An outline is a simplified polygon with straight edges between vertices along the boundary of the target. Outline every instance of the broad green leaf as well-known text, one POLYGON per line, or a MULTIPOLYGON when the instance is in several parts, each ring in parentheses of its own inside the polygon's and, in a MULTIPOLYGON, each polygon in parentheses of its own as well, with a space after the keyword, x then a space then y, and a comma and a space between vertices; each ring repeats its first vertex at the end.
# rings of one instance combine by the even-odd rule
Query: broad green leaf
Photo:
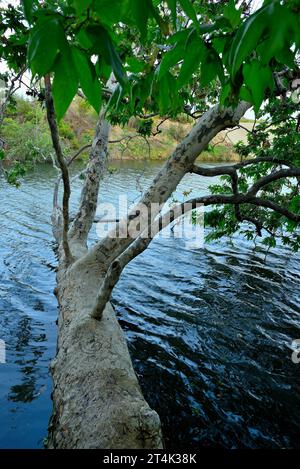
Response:
POLYGON ((74 97, 77 91, 78 87, 78 80, 77 75, 75 71, 75 65, 70 49, 67 47, 65 47, 62 53, 60 53, 55 63, 54 68, 55 75, 54 76, 52 91, 54 102, 55 109, 58 121, 63 117, 74 97))
POLYGON ((77 39, 79 44, 85 49, 91 49, 93 46, 93 41, 96 39, 93 37, 91 38, 88 33, 86 29, 81 28, 77 35, 76 34, 76 39, 77 39))
POLYGON ((222 84, 224 81, 224 72, 222 62, 218 55, 214 49, 211 49, 206 52, 204 60, 202 60, 201 69, 201 85, 204 87, 210 83, 218 76, 222 84))
POLYGON ((271 237, 266 237, 262 242, 263 244, 273 248, 276 247, 276 240, 274 236, 269 236, 271 237))
POLYGON ((55 60, 60 49, 63 48, 66 41, 61 23, 57 17, 43 17, 34 28, 31 34, 29 41, 27 59, 28 57, 28 62, 33 74, 37 74, 42 77, 50 71, 51 71, 55 60))
POLYGON ((220 104, 223 106, 225 104, 229 97, 231 92, 231 85, 230 83, 226 83, 223 87, 221 92, 220 99, 220 104))
POLYGON ((228 4, 225 6, 223 14, 226 19, 228 19, 232 27, 233 28, 234 28, 240 24, 241 20, 241 11, 236 9, 235 7, 235 3, 237 3, 233 0, 230 0, 228 4))
POLYGON ((249 53, 255 49, 263 32, 267 28, 269 17, 274 7, 272 2, 271 4, 265 6, 252 15, 242 24, 234 38, 231 47, 229 55, 229 61, 231 70, 231 74, 233 77, 249 53))
POLYGON ((94 66, 83 52, 77 48, 73 47, 72 50, 73 58, 81 87, 90 104, 93 106, 97 113, 99 113, 101 105, 101 88, 100 83, 96 75, 94 66))
POLYGON ((251 91, 253 99, 254 109, 257 114, 260 106, 264 99, 265 94, 265 90, 268 88, 272 89, 274 84, 271 70, 267 67, 262 67, 258 61, 253 61, 249 64, 245 64, 243 68, 243 72, 244 78, 245 83, 251 91))
POLYGON ((224 49, 227 41, 227 38, 225 37, 220 37, 222 38, 217 38, 213 39, 212 43, 214 48, 219 54, 223 52, 224 49))
POLYGON ((146 100, 151 94, 152 87, 153 81, 153 72, 143 77, 142 78, 139 84, 139 91, 138 95, 141 103, 143 106, 146 100))
POLYGON ((187 42, 186 41, 187 39, 190 33, 191 34, 193 30, 194 29, 188 28, 186 28, 186 29, 178 31, 168 38, 166 41, 167 44, 175 44, 181 41, 187 42))
POLYGON ((185 54, 184 61, 181 67, 177 82, 177 89, 180 89, 192 76, 195 71, 199 68, 200 62, 204 59, 206 52, 205 46, 203 42, 199 37, 195 30, 190 36, 186 44, 186 49, 185 54))
MULTIPOLYGON (((269 16, 268 31, 268 37, 256 48, 259 54, 262 62, 266 64, 274 57, 281 56, 281 61, 286 50, 287 52, 287 60, 289 60, 290 54, 290 47, 294 46, 295 42, 295 34, 298 30, 299 26, 294 16, 289 9, 279 4, 275 4, 273 14, 269 16), (279 17, 281 21, 277 21, 279 17)), ((285 59, 284 61, 281 63, 285 63, 285 59)), ((292 66, 293 68, 293 61, 292 66)))
POLYGON ((298 223, 294 221, 289 219, 287 222, 286 227, 287 225, 287 230, 288 232, 292 232, 298 227, 298 223))
POLYGON ((111 25, 116 23, 122 20, 124 9, 128 8, 128 4, 129 0, 94 0, 92 4, 94 11, 98 13, 102 24, 111 26, 111 25))
POLYGON ((191 0, 179 0, 180 5, 182 9, 193 22, 194 25, 197 30, 199 31, 199 24, 196 13, 192 4, 190 1, 191 0))
POLYGON ((170 93, 172 90, 170 87, 170 83, 172 79, 171 77, 170 79, 171 74, 167 72, 160 80, 158 84, 158 95, 157 99, 160 113, 163 114, 167 112, 173 103, 172 103, 170 93))
POLYGON ((282 48, 282 49, 275 54, 275 57, 278 62, 291 68, 292 69, 294 68, 295 64, 295 52, 292 52, 292 51, 287 44, 286 46, 282 48))
POLYGON ((111 74, 112 69, 111 65, 106 63, 102 58, 99 58, 96 63, 95 66, 95 70, 98 77, 105 82, 108 80, 111 74))
POLYGON ((143 76, 135 83, 133 85, 131 89, 131 98, 129 104, 132 114, 138 109, 142 109, 146 101, 152 93, 153 77, 154 75, 152 71, 150 74, 143 76))
POLYGON ((164 55, 162 60, 159 66, 158 73, 158 77, 161 78, 164 74, 168 72, 170 68, 177 64, 184 56, 185 54, 185 46, 184 42, 178 42, 173 48, 164 55))
POLYGON ((137 59, 137 58, 133 56, 126 58, 126 62, 129 70, 133 73, 140 73, 145 70, 145 68, 147 64, 144 62, 137 59))
POLYGON ((250 103, 252 102, 252 95, 249 89, 244 85, 240 88, 239 93, 239 97, 243 100, 250 103))
POLYGON ((35 0, 22 0, 23 8, 24 11, 24 15, 27 21, 30 23, 32 22, 32 9, 34 1, 35 0))
POLYGON ((172 21, 174 28, 176 27, 176 21, 177 17, 176 12, 176 4, 177 0, 167 0, 167 3, 171 13, 172 21))
POLYGON ((151 0, 143 0, 142 5, 140 0, 126 0, 125 3, 126 7, 125 18, 128 22, 132 24, 138 28, 141 34, 141 39, 144 40, 147 34, 147 26, 149 18, 156 16, 154 7, 151 0))
POLYGON ((80 14, 88 8, 89 8, 92 2, 92 0, 73 0, 74 8, 75 8, 77 13, 80 14))
POLYGON ((95 25, 87 27, 87 34, 93 45, 94 51, 99 54, 103 57, 107 64, 111 65, 113 71, 116 78, 122 86, 125 86, 127 79, 126 75, 123 69, 122 63, 118 54, 115 49, 110 36, 107 30, 103 27, 99 25, 95 25))
POLYGON ((229 57, 230 69, 233 77, 243 62, 256 47, 263 63, 266 64, 278 53, 279 53, 286 44, 292 45, 296 42, 300 28, 295 16, 286 6, 274 1, 270 1, 254 14, 249 17, 246 21, 239 29, 232 43, 229 57), (260 43, 263 38, 264 42, 260 43))
POLYGON ((297 214, 299 214, 300 212, 300 195, 296 195, 292 200, 289 205, 289 209, 293 212, 297 214))

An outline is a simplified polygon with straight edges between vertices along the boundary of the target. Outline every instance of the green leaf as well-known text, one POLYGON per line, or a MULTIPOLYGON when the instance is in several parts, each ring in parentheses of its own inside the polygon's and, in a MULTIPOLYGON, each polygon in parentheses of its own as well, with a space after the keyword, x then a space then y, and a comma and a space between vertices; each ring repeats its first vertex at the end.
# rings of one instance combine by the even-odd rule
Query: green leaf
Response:
POLYGON ((29 24, 30 23, 32 22, 32 9, 34 1, 35 0, 22 0, 23 8, 25 17, 29 24))
POLYGON ((126 20, 138 28, 141 34, 141 39, 144 40, 147 34, 147 26, 149 18, 154 17, 152 16, 157 16, 151 0, 144 0, 141 6, 141 0, 126 0, 125 4, 126 6, 126 17, 125 15, 126 20))
POLYGON ((174 103, 171 102, 171 98, 170 93, 172 91, 172 87, 175 88, 174 85, 172 78, 175 80, 169 72, 166 74, 160 79, 158 89, 158 97, 157 99, 160 113, 162 114, 166 113, 169 109, 174 103))
POLYGON ((171 12, 172 22, 175 29, 176 26, 176 21, 177 17, 176 12, 176 0, 167 0, 167 3, 169 8, 171 12))
POLYGON ((166 41, 167 44, 176 44, 177 42, 186 41, 190 33, 191 34, 193 31, 194 30, 190 28, 186 28, 186 29, 178 31, 169 37, 166 41))
POLYGON ((118 22, 122 19, 124 11, 128 8, 129 0, 123 1, 125 0, 93 0, 93 7, 94 11, 98 13, 101 19, 102 24, 110 26, 118 22))
POLYGON ((76 38, 79 44, 80 45, 85 49, 91 49, 93 46, 93 41, 96 39, 90 37, 86 29, 81 28, 77 35, 76 34, 76 38))
POLYGON ((78 87, 78 80, 77 75, 75 71, 75 66, 73 58, 70 50, 68 47, 64 47, 63 53, 60 53, 55 63, 54 69, 55 73, 53 83, 52 91, 54 102, 55 109, 58 121, 63 117, 74 97, 77 91, 78 87))
POLYGON ((182 9, 193 22, 196 29, 199 31, 199 24, 196 13, 192 4, 190 1, 191 0, 179 0, 179 2, 181 6, 182 9))
POLYGON ((229 58, 232 76, 234 76, 242 63, 252 51, 256 49, 260 56, 262 63, 266 64, 284 48, 288 49, 298 41, 299 37, 299 22, 296 15, 288 8, 286 4, 282 5, 276 1, 270 1, 249 18, 239 29, 232 43, 229 58), (261 42, 262 38, 265 41, 261 42))
POLYGON ((205 56, 206 52, 205 46, 203 42, 199 37, 195 30, 190 36, 188 40, 186 45, 185 56, 184 61, 181 67, 177 82, 177 89, 179 89, 191 78, 193 74, 199 67, 200 62, 202 61, 205 56))
POLYGON ((113 71, 116 78, 122 86, 125 86, 127 82, 127 78, 125 73, 123 69, 122 63, 120 59, 118 54, 115 49, 110 36, 107 30, 103 27, 99 25, 91 25, 86 30, 88 35, 90 39, 93 44, 94 50, 103 57, 107 64, 111 65, 113 71))
POLYGON ((230 0, 228 4, 225 7, 223 13, 224 17, 229 20, 230 24, 231 24, 232 28, 234 28, 240 24, 241 20, 241 11, 236 9, 235 7, 235 3, 237 3, 233 0, 230 0))
POLYGON ((295 213, 298 214, 300 213, 300 195, 296 195, 291 201, 289 205, 289 210, 290 210, 295 213))
POLYGON ((141 78, 137 89, 138 91, 139 92, 135 95, 139 98, 141 105, 145 105, 144 104, 146 100, 151 94, 152 87, 153 81, 153 72, 151 72, 151 73, 141 78))
POLYGON ((205 55, 205 59, 202 61, 201 68, 201 84, 204 88, 206 86, 214 80, 217 75, 222 83, 224 82, 224 72, 222 62, 218 55, 214 49, 209 49, 205 55))
POLYGON ((31 34, 29 41, 27 58, 33 74, 43 76, 52 70, 53 65, 59 51, 64 46, 66 41, 61 23, 57 17, 42 17, 38 22, 31 34))
POLYGON ((269 5, 267 5, 258 10, 255 14, 251 15, 241 26, 236 34, 232 43, 229 55, 229 61, 231 68, 231 73, 233 77, 248 55, 256 46, 263 32, 267 28, 268 22, 268 16, 270 15, 270 11, 273 7, 273 2, 269 5))
POLYGON ((128 66, 128 69, 133 73, 140 73, 145 70, 145 68, 147 64, 144 62, 137 59, 137 58, 133 56, 126 58, 126 62, 128 66))
POLYGON ((284 55, 287 54, 287 61, 289 60, 290 54, 290 47, 294 46, 295 36, 299 28, 296 18, 288 8, 279 4, 275 4, 273 14, 269 17, 268 30, 268 36, 266 40, 261 43, 257 49, 263 63, 267 64, 275 56, 281 56, 281 62, 285 64, 285 60, 282 60, 284 55), (279 17, 281 21, 277 21, 279 17))
POLYGON ((271 237, 267 237, 261 242, 265 245, 271 248, 277 247, 276 246, 276 240, 274 236, 269 236, 271 237))
POLYGON ((184 42, 178 42, 173 48, 164 55, 158 69, 158 77, 161 78, 164 74, 168 72, 170 68, 177 64, 184 56, 185 54, 185 49, 184 42))
POLYGON ((95 70, 98 77, 105 82, 108 80, 111 74, 112 69, 111 65, 106 63, 105 61, 100 58, 99 58, 96 63, 95 66, 95 70))
POLYGON ((231 92, 231 87, 230 83, 226 83, 222 88, 220 98, 220 104, 223 106, 226 102, 230 96, 231 92))
POLYGON ((265 90, 268 88, 272 89, 274 84, 273 79, 272 73, 269 67, 262 67, 258 61, 253 61, 249 64, 245 64, 243 68, 243 72, 244 78, 245 83, 251 91, 253 99, 254 109, 257 114, 260 106, 264 99, 265 94, 265 90))
POLYGON ((244 85, 240 88, 239 93, 239 95, 241 99, 247 102, 251 103, 252 101, 252 95, 249 89, 244 85))
POLYGON ((89 8, 92 2, 92 0, 73 0, 73 3, 77 13, 80 14, 88 8, 89 8))
POLYGON ((99 113, 101 105, 101 88, 100 83, 96 76, 95 68, 86 55, 82 51, 77 48, 73 47, 72 50, 72 54, 80 84, 81 87, 90 104, 91 104, 97 113, 99 113))
POLYGON ((292 69, 294 68, 295 64, 295 53, 291 51, 291 50, 287 44, 285 47, 283 47, 280 51, 276 52, 275 57, 278 62, 291 68, 292 69))
POLYGON ((298 227, 298 223, 292 220, 288 219, 287 224, 286 222, 287 230, 288 232, 292 232, 298 227))
POLYGON ((226 43, 227 39, 226 37, 220 37, 222 38, 217 38, 213 39, 212 43, 214 48, 219 54, 222 53, 223 53, 226 43))

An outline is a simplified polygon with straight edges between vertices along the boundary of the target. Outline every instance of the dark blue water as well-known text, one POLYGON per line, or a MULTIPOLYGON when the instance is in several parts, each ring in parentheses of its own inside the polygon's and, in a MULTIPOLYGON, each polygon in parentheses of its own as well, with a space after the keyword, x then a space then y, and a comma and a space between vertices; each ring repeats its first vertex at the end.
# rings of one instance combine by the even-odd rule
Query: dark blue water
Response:
MULTIPOLYGON (((207 245, 202 249, 188 249, 183 238, 156 239, 147 250, 127 267, 114 293, 113 300, 119 319, 129 341, 130 350, 145 396, 161 416, 167 448, 236 447, 272 448, 281 447, 300 447, 300 366, 291 361, 291 341, 300 337, 299 255, 294 255, 286 248, 277 248, 266 256, 265 251, 242 240, 207 245)), ((55 176, 54 169, 41 167, 26 177, 21 189, 16 190, 1 180, 2 206, 0 216, 1 242, 0 251, 0 338, 6 342, 7 362, 0 365, 0 448, 42 448, 51 411, 51 381, 48 369, 49 361, 55 355, 57 304, 52 292, 55 285, 55 260, 50 221, 52 186, 55 176)), ((117 165, 118 172, 106 176, 101 189, 102 200, 115 201, 119 193, 128 193, 131 202, 150 181, 157 168, 156 164, 122 162, 117 165)), ((181 184, 176 197, 182 199, 182 190, 193 188, 192 196, 207 192, 208 180, 190 175, 181 184)), ((79 195, 80 181, 74 181, 73 207, 79 195)), ((93 229, 91 242, 97 238, 93 229)))

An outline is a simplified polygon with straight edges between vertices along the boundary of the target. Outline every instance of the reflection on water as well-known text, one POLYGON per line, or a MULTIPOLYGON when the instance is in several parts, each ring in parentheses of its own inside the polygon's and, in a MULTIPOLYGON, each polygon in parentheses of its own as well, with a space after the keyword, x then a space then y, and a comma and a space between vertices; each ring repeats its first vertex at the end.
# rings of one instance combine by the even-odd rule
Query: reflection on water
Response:
MULTIPOLYGON (((147 250, 127 267, 114 293, 113 300, 120 321, 129 341, 131 355, 145 395, 152 406, 157 409, 162 419, 166 443, 169 448, 206 447, 299 447, 300 413, 300 368, 291 361, 291 341, 300 337, 299 255, 292 255, 286 248, 277 248, 265 258, 265 252, 237 238, 231 243, 210 244, 201 249, 188 250, 184 239, 172 238, 157 238, 147 250)), ((0 447, 42 447, 51 410, 51 381, 48 369, 49 361, 55 354, 57 305, 53 294, 55 261, 49 217, 51 209, 51 184, 56 176, 51 167, 28 176, 20 190, 9 187, 2 180, 0 187, 3 203, 0 215, 2 242, 0 247, 0 338, 6 341, 8 362, 0 367, 0 447)), ((106 177, 100 190, 104 201, 116 202, 119 193, 127 193, 131 201, 135 200, 157 170, 157 164, 124 162, 115 165, 119 171, 106 177)), ((177 190, 177 198, 181 197, 182 190, 193 188, 192 196, 205 193, 209 181, 194 175, 188 175, 177 190)), ((71 204, 78 200, 80 184, 77 180, 71 204)), ((97 237, 93 229, 91 242, 97 237)))

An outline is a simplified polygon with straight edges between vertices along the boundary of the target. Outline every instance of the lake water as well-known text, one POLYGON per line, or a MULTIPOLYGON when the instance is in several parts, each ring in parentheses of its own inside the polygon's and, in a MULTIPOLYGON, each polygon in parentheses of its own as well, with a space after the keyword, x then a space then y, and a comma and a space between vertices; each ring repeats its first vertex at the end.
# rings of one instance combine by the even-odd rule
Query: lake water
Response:
MULTIPOLYGON (((167 449, 179 449, 211 447, 250 447, 255 448, 300 447, 300 366, 291 361, 291 342, 300 337, 299 256, 280 246, 267 255, 262 248, 253 246, 240 238, 230 242, 207 244, 201 249, 188 249, 185 240, 172 237, 154 239, 149 248, 126 268, 113 295, 113 303, 129 343, 130 352, 146 398, 161 416, 167 449)), ((2 178, 0 182, 1 203, 0 218, 1 241, 0 248, 0 339, 6 344, 6 364, 0 364, 0 448, 42 448, 52 407, 49 361, 55 356, 57 304, 53 293, 56 261, 50 221, 52 189, 56 174, 50 166, 37 168, 25 178, 20 189, 8 186, 2 178)), ((127 194, 130 201, 134 201, 151 180, 160 165, 155 163, 125 161, 113 164, 117 171, 106 176, 99 195, 103 201, 115 202, 119 193, 127 194)), ((181 200, 183 190, 193 189, 191 196, 205 194, 211 180, 188 174, 178 189, 176 197, 181 200)), ((75 180, 71 204, 74 210, 80 193, 81 181, 75 180)), ((92 243, 96 238, 95 227, 90 237, 92 243)))

